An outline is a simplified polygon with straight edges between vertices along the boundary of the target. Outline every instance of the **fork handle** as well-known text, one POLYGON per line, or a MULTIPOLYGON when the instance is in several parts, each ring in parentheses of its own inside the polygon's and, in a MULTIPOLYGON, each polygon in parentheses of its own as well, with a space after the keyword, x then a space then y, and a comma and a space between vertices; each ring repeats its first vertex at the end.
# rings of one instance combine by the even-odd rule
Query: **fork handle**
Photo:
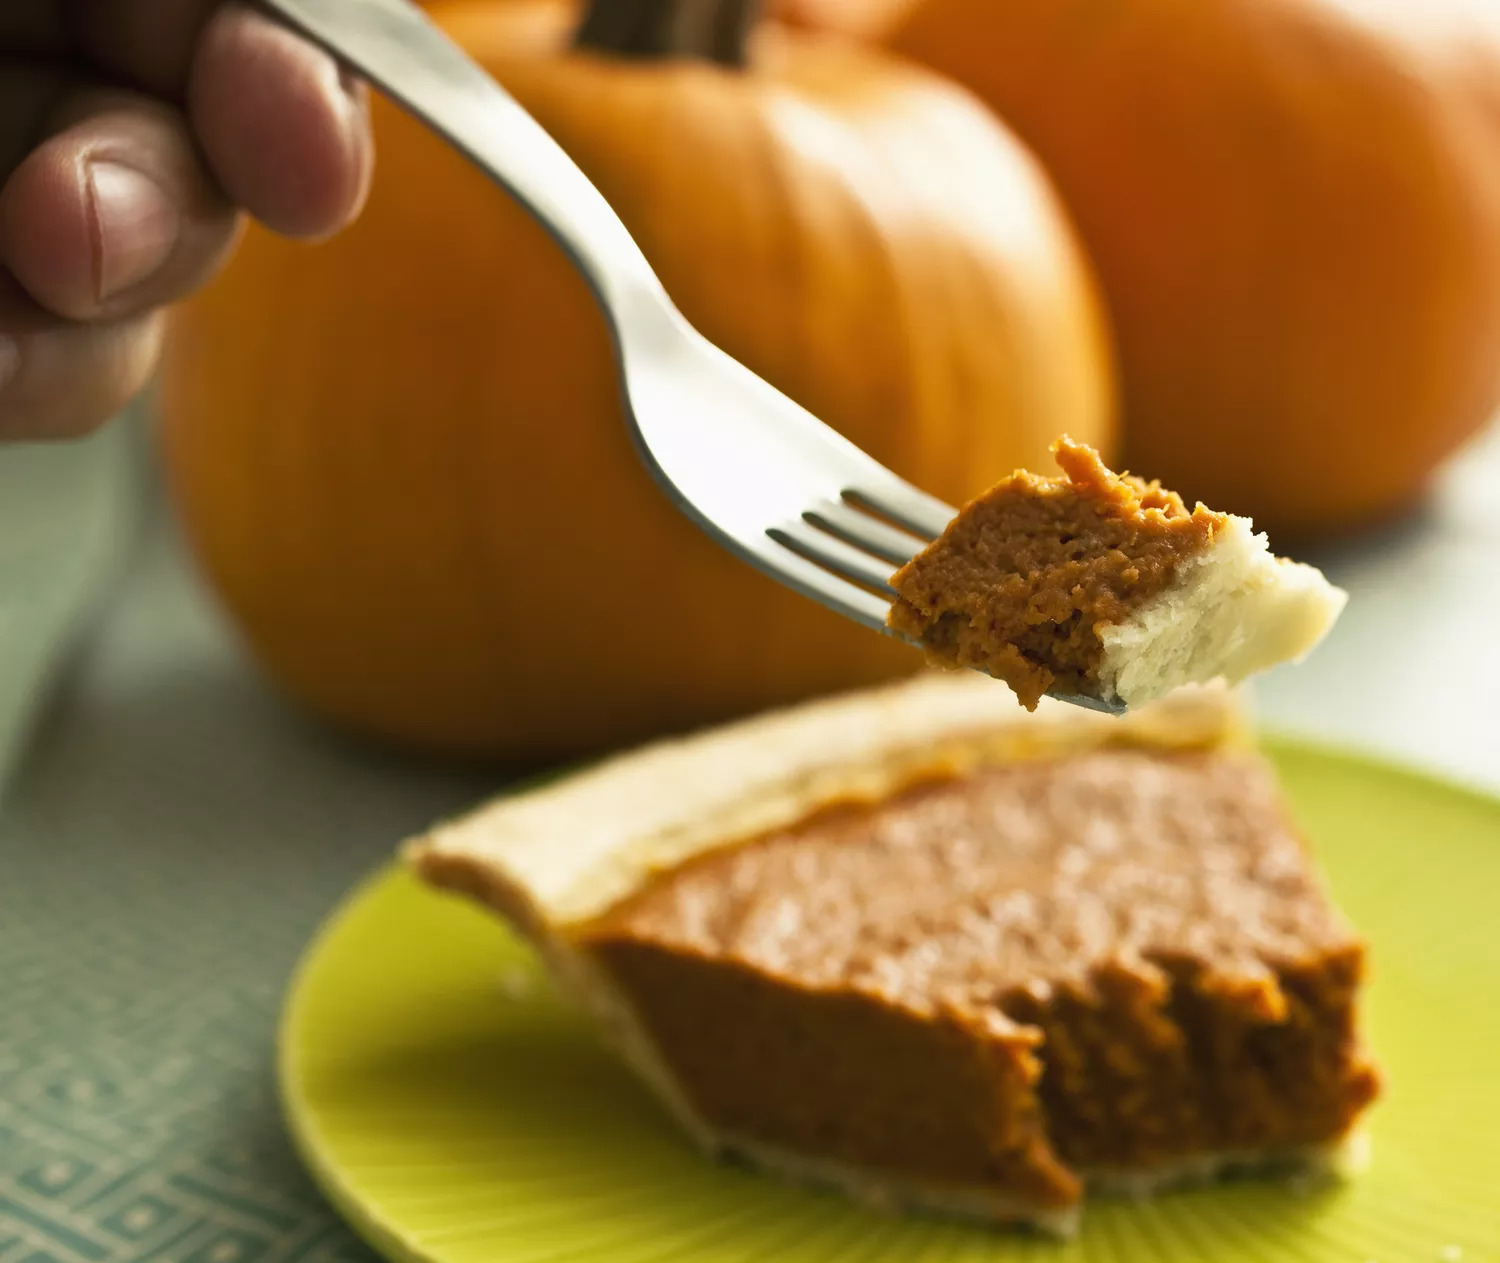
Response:
POLYGON ((578 266, 618 331, 624 315, 645 300, 660 310, 671 306, 655 273, 618 216, 577 165, 530 115, 410 0, 261 0, 262 4, 434 129, 517 199, 534 215, 578 266))

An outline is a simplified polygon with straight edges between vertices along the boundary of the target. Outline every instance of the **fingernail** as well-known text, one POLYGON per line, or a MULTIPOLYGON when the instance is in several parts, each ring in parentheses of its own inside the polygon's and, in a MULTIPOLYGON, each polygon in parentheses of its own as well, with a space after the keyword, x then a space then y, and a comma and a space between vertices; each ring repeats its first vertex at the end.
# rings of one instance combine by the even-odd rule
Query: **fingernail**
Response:
POLYGON ((339 73, 339 83, 345 94, 346 109, 344 139, 347 151, 356 163, 358 185, 348 217, 353 218, 362 208, 368 196, 373 172, 374 156, 369 90, 366 85, 342 67, 339 73))
POLYGON ((347 70, 339 68, 339 84, 344 94, 346 106, 346 123, 352 143, 366 146, 370 124, 370 95, 367 85, 347 70))
POLYGON ((140 284, 160 270, 174 252, 182 229, 177 207, 158 183, 138 170, 113 161, 96 160, 88 168, 97 255, 95 280, 101 303, 140 284))

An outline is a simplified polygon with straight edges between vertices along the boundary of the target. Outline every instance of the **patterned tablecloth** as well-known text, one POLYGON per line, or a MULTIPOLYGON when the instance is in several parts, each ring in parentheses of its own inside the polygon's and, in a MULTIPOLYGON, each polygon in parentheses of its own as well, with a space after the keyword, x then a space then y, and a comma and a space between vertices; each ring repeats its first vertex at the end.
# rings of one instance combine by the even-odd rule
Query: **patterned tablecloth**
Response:
POLYGON ((493 788, 497 778, 427 771, 345 746, 292 714, 254 677, 192 582, 175 539, 158 512, 122 513, 123 488, 138 486, 126 436, 21 469, 0 453, 0 483, 31 486, 28 509, 57 529, 25 550, 6 550, 15 503, 0 499, 6 529, 0 532, 0 732, 19 727, 37 691, 16 689, 15 667, 42 670, 35 640, 55 640, 89 587, 136 541, 109 608, 34 725, 0 812, 0 1262, 73 1263, 146 1259, 188 1263, 366 1259, 372 1257, 338 1222, 303 1176, 282 1133, 271 1074, 274 1027, 288 973, 320 920, 358 876, 384 861, 401 836, 493 788), (4 616, 11 597, 31 618, 24 628, 4 616), (46 592, 45 621, 34 595, 46 592))
MULTIPOLYGON (((280 1128, 272 1074, 273 1031, 288 973, 320 919, 358 877, 383 861, 401 836, 495 788, 500 777, 416 766, 346 745, 299 719, 258 681, 194 582, 124 430, 82 449, 0 453, 0 764, 17 755, 0 814, 0 1263, 154 1260, 210 1263, 367 1259, 301 1174, 280 1128), (112 574, 111 598, 44 708, 38 705, 62 644, 112 574)), ((1308 667, 1267 680, 1262 705, 1271 722, 1377 748, 1500 786, 1500 527, 1500 434, 1458 464, 1431 510, 1374 541, 1320 559, 1356 596, 1331 645, 1308 667), (1434 678, 1427 654, 1458 654, 1462 678, 1434 678)))

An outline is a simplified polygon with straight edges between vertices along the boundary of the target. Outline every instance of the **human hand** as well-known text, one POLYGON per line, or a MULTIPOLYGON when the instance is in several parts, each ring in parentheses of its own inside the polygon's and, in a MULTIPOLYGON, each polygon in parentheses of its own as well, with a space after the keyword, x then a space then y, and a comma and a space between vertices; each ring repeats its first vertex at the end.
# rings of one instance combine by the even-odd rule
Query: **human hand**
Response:
POLYGON ((144 385, 155 363, 163 326, 162 308, 209 280, 233 248, 243 209, 280 233, 313 239, 336 232, 359 213, 374 163, 363 88, 344 79, 331 59, 251 8, 210 0, 0 0, 0 439, 67 437, 87 432, 115 413, 144 385))

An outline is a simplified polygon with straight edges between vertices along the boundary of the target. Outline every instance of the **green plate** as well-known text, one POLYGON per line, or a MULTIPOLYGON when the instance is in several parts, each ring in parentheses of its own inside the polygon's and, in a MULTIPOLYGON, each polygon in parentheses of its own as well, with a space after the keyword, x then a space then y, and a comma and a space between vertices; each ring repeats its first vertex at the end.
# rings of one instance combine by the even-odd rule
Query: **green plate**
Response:
POLYGON ((482 913, 389 871, 358 891, 315 941, 294 984, 282 1027, 281 1081, 289 1124, 314 1177, 360 1233, 394 1260, 439 1263, 958 1263, 980 1260, 1356 1263, 1500 1262, 1500 801, 1357 758, 1277 742, 1271 752, 1345 908, 1371 939, 1375 969, 1367 1010, 1368 1032, 1388 1075, 1388 1091, 1371 1116, 1371 1167, 1349 1185, 1318 1192, 1250 1182, 1165 1196, 1147 1203, 1097 1202, 1077 1240, 1063 1244, 936 1221, 883 1219, 828 1195, 784 1186, 773 1178, 714 1164, 693 1151, 628 1075, 595 1044, 586 1025, 550 992, 525 947, 482 913))

